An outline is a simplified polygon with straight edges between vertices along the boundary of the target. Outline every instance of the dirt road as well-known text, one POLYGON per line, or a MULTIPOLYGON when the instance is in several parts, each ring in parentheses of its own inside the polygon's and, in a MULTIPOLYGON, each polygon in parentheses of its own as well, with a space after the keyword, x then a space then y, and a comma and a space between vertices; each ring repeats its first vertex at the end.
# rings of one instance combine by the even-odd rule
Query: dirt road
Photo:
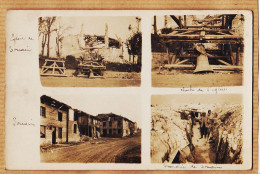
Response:
POLYGON ((177 87, 182 88, 182 87, 186 88, 193 87, 212 87, 233 86, 241 86, 243 81, 243 74, 241 73, 220 73, 200 74, 185 73, 178 71, 166 72, 162 72, 162 74, 157 74, 157 72, 159 71, 155 72, 156 71, 152 72, 152 86, 155 87, 177 87))
POLYGON ((125 162, 131 163, 135 162, 136 163, 140 163, 141 159, 141 135, 137 136, 124 138, 102 138, 92 143, 86 142, 82 144, 69 147, 60 149, 56 149, 52 151, 46 152, 41 152, 41 162, 45 162, 76 163, 118 163, 122 162, 127 163, 125 162), (129 161, 125 161, 126 158, 129 161))

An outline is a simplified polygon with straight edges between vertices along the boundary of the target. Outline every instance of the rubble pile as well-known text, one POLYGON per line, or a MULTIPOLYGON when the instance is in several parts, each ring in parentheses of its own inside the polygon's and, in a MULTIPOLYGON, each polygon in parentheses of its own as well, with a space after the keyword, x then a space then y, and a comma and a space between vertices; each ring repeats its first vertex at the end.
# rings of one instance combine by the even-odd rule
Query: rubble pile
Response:
POLYGON ((215 161, 216 163, 235 164, 240 164, 243 162, 241 153, 243 140, 242 139, 242 111, 243 109, 241 105, 224 105, 220 106, 217 106, 215 110, 213 110, 214 120, 214 128, 212 134, 212 139, 213 141, 212 146, 213 150, 216 154, 216 158, 215 161))
POLYGON ((194 159, 191 152, 190 153, 189 142, 187 136, 186 128, 189 123, 187 120, 181 120, 180 113, 176 111, 173 107, 169 106, 156 106, 152 108, 151 139, 151 161, 154 163, 172 163, 178 154, 178 162, 186 162, 193 161, 194 159))

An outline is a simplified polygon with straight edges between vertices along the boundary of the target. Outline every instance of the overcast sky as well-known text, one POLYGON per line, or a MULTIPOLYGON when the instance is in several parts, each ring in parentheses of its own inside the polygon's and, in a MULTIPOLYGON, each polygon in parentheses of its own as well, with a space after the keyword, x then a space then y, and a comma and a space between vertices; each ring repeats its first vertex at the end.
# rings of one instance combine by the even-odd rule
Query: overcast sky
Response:
POLYGON ((95 116, 98 114, 105 113, 110 113, 112 112, 118 115, 124 116, 132 121, 137 122, 139 128, 140 126, 141 128, 141 99, 140 95, 136 94, 112 94, 108 93, 104 95, 105 94, 86 94, 78 92, 73 92, 73 95, 69 93, 68 92, 65 96, 61 91, 61 94, 57 90, 56 92, 44 93, 44 94, 53 98, 70 106, 75 109, 78 109, 95 116))
POLYGON ((108 33, 109 37, 116 39, 117 39, 116 35, 117 36, 121 38, 124 41, 129 37, 131 32, 130 32, 128 28, 130 24, 135 31, 137 30, 137 24, 136 17, 134 16, 120 16, 122 17, 114 16, 104 16, 100 17, 98 16, 95 16, 91 17, 57 17, 56 24, 60 23, 64 28, 71 27, 71 29, 67 30, 65 35, 70 34, 80 34, 81 31, 83 26, 83 28, 84 34, 97 35, 105 35, 105 29, 106 23, 108 26, 108 33))

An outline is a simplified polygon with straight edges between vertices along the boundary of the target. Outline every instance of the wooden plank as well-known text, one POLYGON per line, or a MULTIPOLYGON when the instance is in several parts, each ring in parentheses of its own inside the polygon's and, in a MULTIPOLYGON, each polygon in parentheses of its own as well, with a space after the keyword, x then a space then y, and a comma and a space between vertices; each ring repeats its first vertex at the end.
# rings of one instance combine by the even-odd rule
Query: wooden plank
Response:
MULTIPOLYGON (((223 65, 210 65, 211 69, 213 69, 215 71, 243 71, 243 66, 237 66, 229 65, 231 66, 223 65)), ((194 70, 196 66, 195 65, 187 64, 165 64, 164 66, 160 66, 159 69, 159 71, 164 68, 169 69, 187 69, 194 70)))
POLYGON ((240 45, 237 46, 236 58, 236 62, 235 62, 237 66, 239 64, 240 54, 239 56, 240 52, 240 45))
MULTIPOLYGON (((200 39, 201 37, 201 35, 194 35, 196 34, 190 35, 174 35, 170 33, 171 34, 164 34, 158 35, 163 38, 176 39, 189 39, 193 40, 200 39)), ((234 35, 230 35, 226 34, 227 35, 205 35, 205 40, 220 40, 231 39, 235 39, 240 40, 238 39, 243 39, 243 37, 234 35)))
POLYGON ((231 44, 229 44, 229 52, 232 63, 232 65, 235 65, 234 59, 232 55, 232 51, 233 53, 231 44))
POLYGON ((224 64, 228 66, 230 66, 232 65, 220 59, 217 59, 219 62, 224 64))
MULTIPOLYGON (((210 39, 212 40, 203 40, 203 44, 204 43, 209 43, 224 44, 238 44, 242 42, 239 40, 216 40, 210 39)), ((177 39, 167 39, 167 42, 165 39, 164 43, 176 43, 181 42, 186 44, 187 43, 202 43, 202 41, 199 39, 192 40, 188 39, 187 40, 177 39)))
POLYGON ((189 59, 185 59, 181 61, 176 64, 176 65, 180 65, 181 64, 189 61, 189 59))
POLYGON ((230 71, 243 71, 243 66, 238 66, 230 65, 232 66, 220 65, 210 65, 210 67, 214 70, 230 71))
POLYGON ((166 64, 162 67, 170 69, 171 68, 195 68, 195 65, 187 64, 166 64))

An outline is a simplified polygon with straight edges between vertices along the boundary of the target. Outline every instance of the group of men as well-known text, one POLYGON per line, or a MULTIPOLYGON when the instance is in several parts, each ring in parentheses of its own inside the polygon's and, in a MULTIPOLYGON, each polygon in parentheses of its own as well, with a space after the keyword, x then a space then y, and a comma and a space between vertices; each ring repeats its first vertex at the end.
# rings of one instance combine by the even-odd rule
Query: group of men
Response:
POLYGON ((211 116, 211 110, 208 110, 208 113, 204 112, 200 113, 201 115, 202 116, 198 119, 197 120, 194 112, 190 112, 188 116, 188 121, 191 122, 187 125, 191 125, 187 128, 186 128, 188 131, 189 132, 192 134, 192 129, 194 124, 195 126, 196 122, 197 121, 198 121, 200 125, 200 129, 201 137, 202 139, 204 136, 205 140, 207 137, 208 139, 210 134, 211 128, 210 120, 211 116))

